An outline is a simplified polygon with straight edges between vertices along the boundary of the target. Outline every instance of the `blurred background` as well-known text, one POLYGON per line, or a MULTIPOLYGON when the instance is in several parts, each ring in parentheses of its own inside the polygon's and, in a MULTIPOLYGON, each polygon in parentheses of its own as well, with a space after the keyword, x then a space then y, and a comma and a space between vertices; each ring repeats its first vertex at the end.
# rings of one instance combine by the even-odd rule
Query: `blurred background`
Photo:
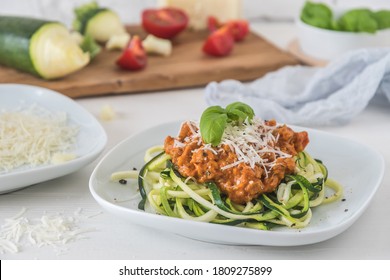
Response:
MULTIPOLYGON (((0 10, 1 14, 9 14, 28 15, 32 16, 58 20, 70 26, 73 18, 73 8, 83 3, 91 2, 91 0, 0 0, 0 10)), ((306 0, 241 0, 243 17, 253 21, 293 21, 298 14, 301 7, 306 0)), ((140 11, 148 7, 155 7, 159 0, 98 0, 97 2, 102 6, 107 6, 118 12, 123 22, 128 23, 140 23, 140 11)), ((390 0, 323 0, 314 2, 325 2, 330 4, 348 7, 355 7, 361 5, 367 6, 374 8, 390 7, 390 0)))

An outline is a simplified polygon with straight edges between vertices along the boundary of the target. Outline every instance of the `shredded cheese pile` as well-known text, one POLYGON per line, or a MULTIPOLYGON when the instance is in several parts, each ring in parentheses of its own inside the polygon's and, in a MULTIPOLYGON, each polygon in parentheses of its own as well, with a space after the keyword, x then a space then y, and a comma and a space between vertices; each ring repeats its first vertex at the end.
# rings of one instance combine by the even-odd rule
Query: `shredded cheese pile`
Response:
POLYGON ((62 155, 67 153, 74 148, 78 129, 67 124, 67 118, 65 112, 60 112, 56 114, 51 113, 43 108, 36 106, 32 106, 27 109, 9 112, 0 112, 0 173, 9 171, 25 165, 34 166, 50 163, 55 155, 54 162, 58 161, 58 154, 62 155))
POLYGON ((273 167, 276 163, 276 158, 287 158, 292 156, 288 153, 282 152, 276 144, 278 140, 278 136, 275 137, 273 133, 277 126, 269 126, 262 120, 255 118, 252 124, 246 123, 239 126, 228 125, 225 130, 222 139, 222 144, 228 145, 235 153, 237 155, 238 161, 228 166, 221 167, 224 169, 237 165, 242 162, 247 164, 253 168, 256 164, 262 166, 266 171, 273 167), (265 154, 272 154, 272 162, 269 157, 264 157, 265 154))
MULTIPOLYGON (((246 122, 240 125, 236 125, 228 124, 223 134, 221 142, 218 147, 214 147, 210 144, 204 144, 202 149, 210 151, 217 155, 220 150, 221 145, 228 145, 230 148, 237 156, 237 161, 228 165, 221 167, 222 170, 230 168, 242 163, 248 164, 252 169, 256 165, 262 166, 267 175, 268 171, 275 165, 278 158, 288 158, 292 155, 281 151, 277 145, 278 139, 278 134, 276 137, 273 133, 278 126, 269 126, 264 121, 257 118, 253 118, 252 123, 246 122), (273 156, 270 157, 265 157, 266 154, 273 156)), ((185 142, 190 142, 197 139, 199 146, 202 142, 198 123, 192 121, 187 122, 192 134, 188 139, 184 139, 185 142)), ((174 145, 176 147, 181 147, 185 144, 175 140, 174 145)))
POLYGON ((80 219, 86 217, 88 218, 93 216, 86 216, 81 213, 82 209, 78 209, 72 216, 66 216, 62 214, 44 215, 39 219, 29 219, 24 215, 27 211, 24 207, 20 213, 11 218, 5 219, 5 223, 1 226, 0 233, 0 253, 18 253, 24 245, 31 245, 36 247, 49 246, 53 247, 59 253, 63 253, 66 249, 65 244, 84 238, 83 234, 95 230, 93 229, 83 229, 78 226, 80 219))

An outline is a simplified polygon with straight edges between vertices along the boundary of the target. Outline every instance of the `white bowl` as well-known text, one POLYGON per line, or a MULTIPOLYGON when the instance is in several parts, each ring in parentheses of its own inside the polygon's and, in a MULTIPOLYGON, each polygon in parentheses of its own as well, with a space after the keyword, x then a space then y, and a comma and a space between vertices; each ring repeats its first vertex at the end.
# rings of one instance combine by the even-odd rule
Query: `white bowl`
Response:
POLYGON ((302 52, 307 55, 314 58, 324 60, 331 60, 336 58, 349 51, 362 48, 383 47, 390 47, 390 29, 377 31, 375 34, 338 31, 324 29, 312 26, 305 23, 299 19, 296 20, 299 44, 302 52))

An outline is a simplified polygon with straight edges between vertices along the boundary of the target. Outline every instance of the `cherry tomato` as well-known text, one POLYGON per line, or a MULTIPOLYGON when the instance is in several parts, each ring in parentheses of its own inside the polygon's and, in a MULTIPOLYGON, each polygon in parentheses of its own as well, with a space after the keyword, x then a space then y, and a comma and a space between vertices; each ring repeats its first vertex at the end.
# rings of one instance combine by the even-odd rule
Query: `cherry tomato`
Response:
POLYGON ((221 27, 221 25, 217 18, 213 16, 209 16, 207 19, 207 28, 210 32, 214 32, 215 31, 219 28, 221 27))
POLYGON ((249 25, 247 21, 245 20, 231 20, 226 23, 227 28, 229 29, 233 36, 235 41, 241 41, 246 37, 249 32, 249 25))
POLYGON ((212 32, 222 27, 226 26, 232 34, 233 37, 235 41, 241 41, 246 37, 249 32, 249 25, 247 21, 245 20, 230 20, 225 23, 220 23, 217 18, 213 16, 209 16, 207 20, 207 26, 209 31, 212 32))
POLYGON ((141 40, 138 36, 134 36, 131 40, 128 46, 123 52, 116 62, 118 66, 119 66, 124 69, 131 70, 139 70, 145 67, 147 63, 147 56, 145 51, 143 48, 141 40))
POLYGON ((209 55, 216 56, 225 56, 229 54, 232 50, 234 46, 234 39, 229 29, 225 27, 223 27, 219 29, 210 34, 206 40, 203 46, 203 52, 204 52, 209 55))
POLYGON ((166 39, 171 39, 177 35, 181 32, 187 27, 189 19, 187 14, 182 10, 177 8, 165 7, 167 8, 155 9, 148 9, 143 11, 142 16, 142 25, 145 30, 149 33, 158 37, 166 39))

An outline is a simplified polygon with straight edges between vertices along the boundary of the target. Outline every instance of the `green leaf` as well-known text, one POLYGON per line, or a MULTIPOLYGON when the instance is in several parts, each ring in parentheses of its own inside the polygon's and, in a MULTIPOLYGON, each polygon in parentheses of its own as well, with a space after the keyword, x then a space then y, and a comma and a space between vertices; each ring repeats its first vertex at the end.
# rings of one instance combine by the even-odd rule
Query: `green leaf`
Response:
POLYGON ((378 29, 383 29, 390 28, 390 10, 382 10, 375 12, 373 15, 376 20, 378 25, 378 29))
POLYGON ((215 146, 219 145, 221 141, 228 119, 226 112, 226 110, 219 106, 211 106, 204 111, 201 117, 200 122, 200 130, 202 138, 205 143, 209 143, 215 146))
POLYGON ((253 109, 248 105, 244 103, 240 102, 235 102, 230 104, 226 107, 226 111, 228 116, 230 120, 238 121, 240 123, 244 122, 248 117, 249 122, 250 121, 251 121, 255 115, 253 109))
POLYGON ((247 119, 250 121, 254 118, 254 112, 252 108, 248 105, 244 103, 240 102, 235 102, 228 105, 225 109, 219 106, 213 106, 206 109, 203 113, 200 120, 200 131, 202 138, 205 143, 209 143, 215 146, 219 145, 221 141, 224 131, 228 122, 236 122, 239 124, 243 122, 247 119))
POLYGON ((326 5, 322 3, 314 3, 310 1, 306 2, 301 12, 301 13, 300 17, 302 21, 310 25, 326 29, 333 29, 334 24, 333 21, 333 14, 331 9, 326 5))
POLYGON ((375 33, 378 28, 378 24, 375 17, 374 13, 368 9, 355 9, 347 12, 340 17, 339 22, 340 29, 343 31, 356 32, 360 32, 375 33))

